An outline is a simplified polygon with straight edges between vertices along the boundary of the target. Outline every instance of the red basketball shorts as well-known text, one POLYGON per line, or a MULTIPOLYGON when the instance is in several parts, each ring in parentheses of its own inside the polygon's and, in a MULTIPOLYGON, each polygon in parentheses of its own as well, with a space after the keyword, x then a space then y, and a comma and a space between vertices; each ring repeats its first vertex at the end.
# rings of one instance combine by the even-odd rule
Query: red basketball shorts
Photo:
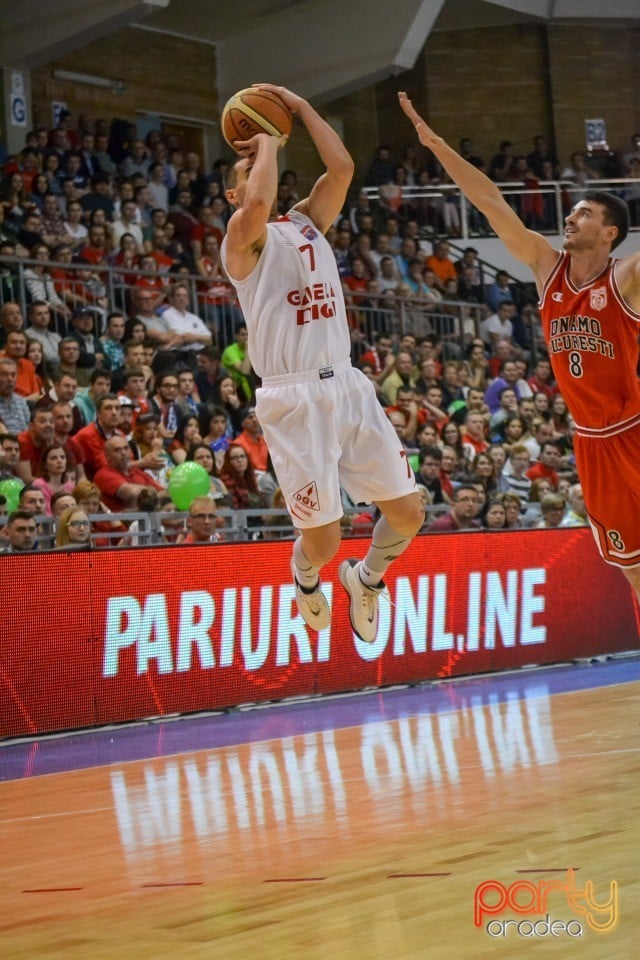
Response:
POLYGON ((607 437, 594 438, 576 434, 574 441, 576 464, 591 525, 601 555, 607 562, 626 568, 640 566, 640 425, 607 437))

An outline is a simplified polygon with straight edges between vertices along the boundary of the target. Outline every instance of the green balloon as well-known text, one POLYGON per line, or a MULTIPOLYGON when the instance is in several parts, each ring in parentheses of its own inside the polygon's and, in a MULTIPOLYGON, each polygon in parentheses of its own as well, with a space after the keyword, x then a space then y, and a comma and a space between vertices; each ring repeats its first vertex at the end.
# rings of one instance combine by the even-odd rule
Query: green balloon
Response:
POLYGON ((202 465, 191 461, 187 461, 172 469, 169 479, 168 491, 175 506, 180 510, 187 510, 195 498, 208 495, 210 491, 210 478, 202 465))
POLYGON ((8 513, 10 513, 17 509, 19 501, 19 496, 20 492, 24 486, 24 482, 18 478, 8 478, 0 482, 0 494, 6 497, 8 513))

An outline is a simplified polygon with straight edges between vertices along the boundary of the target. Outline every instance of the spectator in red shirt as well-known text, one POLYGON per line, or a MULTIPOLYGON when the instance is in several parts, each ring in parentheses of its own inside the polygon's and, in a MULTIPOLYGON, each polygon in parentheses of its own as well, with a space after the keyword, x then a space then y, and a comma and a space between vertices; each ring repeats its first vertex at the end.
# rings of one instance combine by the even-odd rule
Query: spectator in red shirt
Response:
POLYGON ((163 226, 157 226, 153 229, 151 242, 152 246, 150 253, 154 258, 158 272, 163 275, 168 273, 177 261, 166 252, 169 245, 169 238, 167 232, 163 226))
POLYGON ((84 478, 85 474, 82 462, 82 452, 80 446, 73 437, 74 421, 72 406, 68 403, 60 401, 53 406, 52 410, 54 421, 54 442, 60 444, 65 451, 67 457, 69 473, 73 472, 76 482, 84 478))
MULTIPOLYGON (((120 395, 128 398, 132 401, 134 408, 134 425, 137 417, 150 412, 150 405, 147 396, 145 370, 139 366, 127 366, 121 374, 121 380, 123 388, 120 395)), ((130 349, 140 351, 143 349, 141 343, 130 349)))
POLYGON ((480 507, 480 497, 476 488, 469 484, 462 484, 454 491, 454 500, 450 511, 436 518, 431 525, 427 528, 426 533, 451 532, 458 532, 463 530, 480 529, 480 524, 476 517, 480 507))
POLYGON ((557 392, 557 388, 554 383, 549 359, 545 357, 540 357, 536 363, 534 368, 532 377, 528 378, 528 383, 534 394, 543 393, 551 400, 557 392))
POLYGON ((139 494, 145 486, 159 491, 163 489, 147 472, 132 465, 130 447, 125 437, 113 436, 105 442, 104 449, 105 465, 96 472, 94 480, 101 492, 103 501, 112 512, 120 512, 135 508, 139 494))
POLYGON ((43 453, 54 443, 54 418, 51 410, 35 409, 29 428, 18 435, 18 440, 20 444, 20 460, 16 469, 16 473, 26 484, 30 484, 34 476, 40 475, 43 453))
POLYGON ((350 327, 361 327, 364 319, 358 310, 349 308, 355 308, 363 304, 366 299, 368 281, 365 262, 361 256, 355 256, 352 260, 350 273, 343 280, 343 288, 347 310, 347 315, 350 327))
POLYGON ((27 346, 27 335, 21 330, 15 330, 7 334, 5 350, 4 354, 15 361, 17 369, 17 375, 15 387, 15 393, 23 397, 30 403, 35 403, 43 395, 44 391, 42 382, 36 373, 34 365, 26 358, 27 346))
POLYGON ((477 454, 485 452, 488 448, 489 444, 486 439, 485 428, 485 420, 483 414, 478 411, 471 410, 467 412, 465 420, 465 429, 463 437, 463 449, 465 457, 468 461, 472 461, 477 454))
POLYGON ((96 421, 91 423, 77 432, 74 438, 80 449, 85 471, 88 479, 92 480, 98 470, 106 464, 104 449, 107 440, 121 433, 118 429, 120 418, 120 402, 114 394, 107 394, 96 401, 96 421))
POLYGON ((454 496, 453 478, 457 470, 457 466, 458 460, 455 449, 451 446, 445 444, 442 448, 442 456, 439 477, 443 494, 452 501, 454 496))
POLYGON ((378 334, 374 342, 374 346, 363 355, 360 360, 360 366, 370 365, 372 367, 376 381, 382 379, 380 375, 393 369, 394 357, 392 350, 392 341, 391 337, 385 334, 378 334))
POLYGON ((247 407, 243 413, 241 421, 243 430, 233 442, 243 447, 247 453, 254 470, 263 473, 267 470, 268 450, 254 407, 247 407))
POLYGON ((192 230, 192 250, 194 262, 202 257, 204 248, 204 242, 207 237, 214 236, 219 246, 222 242, 224 233, 216 222, 216 218, 215 213, 211 206, 201 206, 199 217, 199 221, 192 230))
POLYGON ((81 255, 84 260, 93 265, 105 265, 107 260, 108 251, 107 240, 107 229, 105 225, 99 224, 93 224, 89 229, 88 243, 82 248, 81 255))
POLYGON ((543 478, 549 479, 552 485, 554 491, 558 488, 558 477, 557 470, 560 465, 562 453, 561 446, 556 441, 548 440, 541 445, 539 459, 526 473, 527 478, 532 481, 543 478))
POLYGON ((168 223, 173 224, 175 240, 182 246, 184 251, 190 251, 194 231, 197 226, 197 221, 192 212, 193 202, 193 196, 190 189, 187 189, 178 191, 177 200, 170 208, 168 216, 168 223))
POLYGON ((134 286, 151 292, 154 298, 151 304, 151 308, 155 311, 166 299, 167 281, 161 277, 157 269, 156 260, 152 254, 143 254, 139 260, 139 268, 140 274, 135 280, 134 286))

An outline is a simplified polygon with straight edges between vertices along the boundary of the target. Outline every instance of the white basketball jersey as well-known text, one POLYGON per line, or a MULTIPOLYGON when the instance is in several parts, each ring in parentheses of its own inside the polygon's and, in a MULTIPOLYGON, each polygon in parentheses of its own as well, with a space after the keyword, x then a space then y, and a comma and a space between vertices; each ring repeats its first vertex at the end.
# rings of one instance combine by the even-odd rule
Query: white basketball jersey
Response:
MULTIPOLYGON (((329 243, 309 218, 292 209, 287 216, 267 225, 266 243, 252 272, 243 280, 236 280, 227 272, 237 292, 249 333, 248 352, 254 370, 262 378, 322 368, 350 358, 350 340, 342 288, 334 255, 329 243)), ((221 248, 222 261, 226 269, 226 237, 221 248)))

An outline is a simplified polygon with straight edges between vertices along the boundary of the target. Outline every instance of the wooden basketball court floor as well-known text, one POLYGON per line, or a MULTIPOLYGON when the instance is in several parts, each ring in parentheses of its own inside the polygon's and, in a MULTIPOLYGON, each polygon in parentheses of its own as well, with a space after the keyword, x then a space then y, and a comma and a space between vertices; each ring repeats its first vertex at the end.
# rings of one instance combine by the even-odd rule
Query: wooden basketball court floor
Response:
POLYGON ((406 957, 457 960, 528 956, 535 945, 536 957, 626 960, 640 956, 640 811, 638 765, 640 674, 635 658, 604 663, 544 669, 306 702, 6 744, 0 747, 0 956, 6 959, 92 960, 206 958, 229 960, 399 960, 406 957), (474 924, 474 903, 481 905, 480 926, 474 924), (556 882, 540 900, 542 881, 556 882))

